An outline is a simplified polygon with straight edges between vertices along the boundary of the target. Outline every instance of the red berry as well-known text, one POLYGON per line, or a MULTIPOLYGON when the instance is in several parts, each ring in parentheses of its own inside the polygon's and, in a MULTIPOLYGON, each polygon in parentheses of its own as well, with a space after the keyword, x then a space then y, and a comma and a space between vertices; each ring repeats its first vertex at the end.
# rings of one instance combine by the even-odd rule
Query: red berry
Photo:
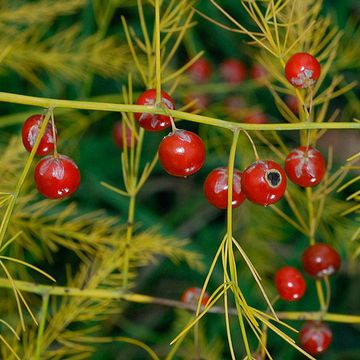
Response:
POLYGON ((302 259, 302 263, 304 271, 311 276, 316 277, 322 277, 334 274, 336 272, 340 269, 341 261, 339 254, 334 248, 329 245, 322 243, 318 243, 320 244, 315 244, 307 248, 303 254, 302 259))
POLYGON ((247 167, 242 175, 242 190, 249 200, 257 204, 265 206, 277 202, 283 195, 286 189, 286 174, 279 164, 270 160, 260 160, 247 167))
POLYGON ((204 83, 208 81, 211 76, 212 72, 212 68, 210 63, 205 59, 204 58, 200 58, 194 62, 188 69, 188 73, 192 80, 196 83, 204 83))
POLYGON ((330 345, 332 341, 332 332, 330 328, 324 323, 319 321, 307 321, 304 326, 300 332, 300 343, 302 348, 307 352, 312 355, 318 355, 322 353, 327 350, 330 345))
POLYGON ((293 55, 287 62, 285 68, 285 75, 288 81, 294 86, 298 88, 307 88, 313 86, 316 82, 320 75, 321 69, 320 65, 316 58, 310 54, 302 52, 293 55))
POLYGON ((200 137, 194 133, 189 131, 176 129, 177 130, 164 137, 159 146, 159 159, 162 166, 170 175, 184 177, 194 174, 202 167, 205 161, 206 153, 204 144, 200 137))
POLYGON ((253 64, 253 65, 250 70, 250 74, 251 78, 257 81, 262 82, 265 78, 267 75, 267 71, 262 65, 258 64, 253 64))
MULTIPOLYGON (((26 120, 22 128, 22 138, 23 144, 26 150, 30 153, 35 143, 37 138, 40 131, 41 126, 45 117, 44 115, 33 115, 26 120)), ((41 156, 50 154, 54 149, 54 140, 52 126, 50 121, 47 125, 45 132, 41 140, 38 148, 36 154, 37 155, 41 156)))
MULTIPOLYGON (((135 113, 135 118, 139 125, 145 129, 149 131, 160 131, 167 128, 171 125, 171 121, 169 116, 146 113, 135 113)), ((156 101, 156 89, 149 89, 142 93, 139 97, 136 102, 137 105, 149 105, 147 106, 155 105, 156 101)), ((175 107, 174 100, 165 91, 161 91, 161 103, 169 109, 174 111, 175 107)))
POLYGON ((304 279, 302 275, 298 270, 294 268, 289 266, 285 266, 278 270, 275 276, 275 284, 278 292, 281 298, 287 301, 294 301, 298 300, 302 298, 305 292, 306 288, 306 284, 304 279))
POLYGON ((228 59, 226 60, 220 64, 220 69, 219 67, 220 74, 225 81, 229 83, 235 84, 239 84, 240 83, 245 79, 246 75, 246 69, 243 63, 240 61, 236 59, 228 59))
MULTIPOLYGON (((210 172, 207 177, 204 184, 204 192, 205 196, 209 202, 213 205, 218 208, 223 209, 227 208, 228 200, 228 169, 224 167, 220 167, 210 172)), ((246 198, 244 194, 241 190, 241 173, 238 169, 234 169, 233 180, 232 207, 235 208, 239 206, 246 198)))
POLYGON ((326 170, 326 166, 325 161, 321 153, 316 149, 312 147, 301 146, 295 149, 287 155, 285 162, 285 170, 287 175, 291 181, 300 186, 305 187, 311 187, 317 185, 323 178, 325 174, 326 170))
POLYGON ((285 101, 288 107, 293 113, 297 115, 299 112, 299 101, 297 97, 292 95, 288 95, 285 97, 285 101))
MULTIPOLYGON (((182 294, 181 301, 181 302, 185 304, 192 305, 196 307, 200 298, 201 293, 201 289, 197 287, 192 287, 188 289, 182 294)), ((204 292, 201 304, 202 307, 205 307, 209 300, 209 294, 206 292, 204 292)))
MULTIPOLYGON (((123 122, 120 121, 116 122, 113 128, 113 136, 114 142, 116 146, 122 149, 124 148, 123 127, 122 123, 123 122)), ((127 126, 126 127, 125 142, 127 147, 131 149, 132 143, 132 133, 131 129, 127 126)), ((134 138, 134 145, 136 142, 136 138, 134 138)))
POLYGON ((265 113, 264 114, 261 110, 257 110, 250 113, 244 117, 244 121, 245 123, 254 124, 264 124, 268 122, 268 119, 265 113))
POLYGON ((78 167, 72 159, 63 155, 54 156, 50 155, 43 158, 37 165, 34 172, 34 177, 38 191, 44 196, 51 199, 57 199, 66 197, 74 193, 78 188, 80 181, 80 173, 78 167))

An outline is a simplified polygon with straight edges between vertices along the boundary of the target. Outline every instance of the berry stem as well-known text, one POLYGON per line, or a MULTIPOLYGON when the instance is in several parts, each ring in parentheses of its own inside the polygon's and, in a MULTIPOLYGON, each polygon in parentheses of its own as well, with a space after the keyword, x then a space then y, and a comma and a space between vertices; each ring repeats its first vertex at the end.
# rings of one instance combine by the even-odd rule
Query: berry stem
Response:
POLYGON ((248 138, 250 142, 253 149, 253 150, 255 157, 256 161, 259 161, 260 159, 257 151, 256 146, 252 138, 249 133, 245 130, 243 130, 243 131, 248 138))
POLYGON ((322 285, 320 279, 317 279, 316 282, 316 287, 319 301, 320 305, 320 308, 322 312, 326 313, 327 309, 326 302, 325 303, 325 298, 322 285))
POLYGON ((53 110, 54 110, 52 107, 51 112, 51 118, 52 132, 54 144, 54 148, 53 155, 56 159, 58 157, 57 144, 56 130, 55 127, 54 113, 53 110))
POLYGON ((325 275, 324 280, 326 291, 326 312, 328 311, 330 303, 331 297, 331 288, 329 278, 330 277, 326 276, 325 275))

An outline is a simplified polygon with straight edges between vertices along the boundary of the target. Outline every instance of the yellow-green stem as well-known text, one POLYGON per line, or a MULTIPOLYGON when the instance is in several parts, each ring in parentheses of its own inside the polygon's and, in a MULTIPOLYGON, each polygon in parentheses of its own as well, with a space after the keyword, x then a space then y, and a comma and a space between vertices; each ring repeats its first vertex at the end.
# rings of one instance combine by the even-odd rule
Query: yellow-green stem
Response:
POLYGON ((0 102, 6 102, 40 107, 47 108, 51 106, 58 108, 64 108, 101 111, 138 113, 143 112, 157 114, 170 115, 175 118, 232 130, 239 129, 249 130, 280 131, 294 131, 310 129, 356 129, 360 130, 360 122, 330 122, 318 123, 314 122, 284 123, 262 124, 249 124, 226 121, 210 117, 199 115, 173 110, 165 110, 159 107, 151 106, 133 105, 113 103, 64 100, 46 98, 42 98, 16 94, 0 92, 0 102))
POLYGON ((41 311, 40 317, 40 321, 38 331, 37 339, 36 343, 36 347, 35 360, 40 360, 41 358, 41 344, 46 322, 46 318, 48 309, 49 300, 49 296, 50 295, 47 294, 43 295, 41 311))
MULTIPOLYGON (((315 215, 314 211, 313 194, 312 188, 306 188, 307 201, 308 205, 308 220, 309 232, 308 236, 309 236, 310 245, 314 245, 315 243, 315 215)), ((325 312, 326 305, 325 298, 322 286, 320 280, 316 280, 316 288, 319 302, 321 310, 325 312)))
POLYGON ((160 2, 159 0, 155 0, 155 54, 156 58, 155 63, 156 68, 155 72, 156 76, 156 103, 159 104, 161 103, 161 44, 160 23, 160 2))
POLYGON ((123 277, 123 287, 127 287, 128 283, 129 260, 129 250, 133 232, 135 213, 135 209, 136 197, 135 195, 131 195, 130 197, 128 215, 127 231, 126 236, 126 241, 124 255, 123 277))
MULTIPOLYGON (((18 290, 44 296, 44 295, 55 296, 69 296, 100 299, 105 299, 122 300, 135 303, 146 304, 156 304, 173 307, 184 308, 195 310, 194 306, 185 304, 176 300, 161 298, 156 298, 151 296, 127 292, 123 290, 117 290, 101 288, 97 289, 81 289, 74 287, 70 287, 46 285, 42 285, 26 281, 14 280, 15 285, 18 290)), ((352 315, 328 313, 325 314, 320 311, 313 312, 278 312, 277 314, 280 319, 295 320, 303 321, 304 320, 320 320, 356 324, 360 324, 360 315, 352 315)), ((0 288, 12 289, 12 285, 9 279, 0 277, 0 288)), ((208 308, 208 312, 220 312, 218 307, 208 308)), ((235 309, 229 309, 230 315, 236 315, 237 313, 235 309)))
MULTIPOLYGON (((227 236, 228 260, 230 271, 231 281, 236 285, 238 284, 236 264, 234 255, 233 250, 233 242, 232 240, 233 236, 232 209, 233 177, 235 161, 236 151, 239 135, 239 129, 236 129, 234 133, 229 156, 228 169, 228 195, 227 218, 227 236)), ((236 297, 235 297, 237 312, 238 310, 238 319, 242 334, 244 346, 248 357, 251 358, 251 352, 247 337, 242 311, 241 307, 236 297)))

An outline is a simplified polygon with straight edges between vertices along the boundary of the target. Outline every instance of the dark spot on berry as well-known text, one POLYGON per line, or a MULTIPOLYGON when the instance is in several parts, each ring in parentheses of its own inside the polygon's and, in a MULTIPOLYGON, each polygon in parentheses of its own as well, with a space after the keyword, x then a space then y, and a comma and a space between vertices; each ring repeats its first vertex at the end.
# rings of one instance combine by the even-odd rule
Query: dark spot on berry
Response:
POLYGON ((280 174, 279 171, 275 170, 271 170, 267 172, 266 177, 266 178, 268 182, 271 187, 275 188, 280 184, 282 179, 280 174))

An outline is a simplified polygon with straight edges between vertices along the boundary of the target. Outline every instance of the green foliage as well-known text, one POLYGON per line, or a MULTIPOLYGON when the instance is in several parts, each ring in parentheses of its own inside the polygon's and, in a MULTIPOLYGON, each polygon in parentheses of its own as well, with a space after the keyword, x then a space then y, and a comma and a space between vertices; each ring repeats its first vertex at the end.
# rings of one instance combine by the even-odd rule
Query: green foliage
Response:
MULTIPOLYGON (((359 298, 356 286, 360 250, 358 153, 346 160, 336 157, 343 149, 330 147, 324 136, 329 123, 340 120, 348 123, 358 116, 359 104, 355 79, 358 66, 358 25, 349 1, 335 17, 329 15, 336 6, 308 0, 262 1, 161 1, 160 20, 156 22, 154 14, 158 2, 137 0, 12 1, 2 0, 0 4, 0 74, 5 91, 80 100, 86 98, 95 106, 103 101, 129 105, 129 112, 113 113, 81 110, 81 103, 73 108, 54 108, 56 123, 60 131, 59 149, 79 161, 82 174, 82 186, 71 202, 40 199, 34 188, 31 160, 21 145, 18 125, 37 109, 6 105, 0 117, 0 127, 6 129, 1 136, 0 156, 1 270, 0 286, 5 295, 0 306, 0 359, 113 359, 117 356, 126 359, 159 358, 192 359, 196 357, 210 359, 238 358, 256 349, 269 350, 268 357, 292 359, 304 357, 288 347, 297 336, 270 313, 261 284, 270 298, 274 297, 273 274, 283 264, 300 265, 300 255, 312 240, 332 243, 341 253, 344 263, 339 279, 331 280, 331 310, 324 306, 323 291, 308 282, 308 296, 299 304, 276 303, 275 311, 282 310, 283 319, 301 319, 308 314, 334 322, 333 313, 355 314, 351 321, 341 314, 340 321, 358 323, 359 306, 350 300, 359 298), (252 137, 261 157, 283 161, 290 147, 309 142, 328 151, 328 170, 325 180, 312 191, 304 191, 290 183, 284 200, 270 208, 261 208, 249 203, 226 214, 211 208, 203 198, 202 181, 214 167, 230 165, 242 169, 254 160, 254 154, 247 135, 252 137), (177 121, 186 119, 200 124, 182 123, 177 126, 198 130, 207 145, 207 163, 199 175, 186 180, 170 178, 157 165, 156 148, 163 134, 147 134, 136 126, 131 106, 140 90, 161 85, 176 98, 179 110, 189 111, 195 105, 183 99, 194 93, 211 95, 211 103, 198 119, 179 112, 177 121), (268 69, 269 76, 261 83, 248 79, 239 85, 224 84, 216 74, 208 84, 193 84, 186 74, 188 68, 204 51, 216 71, 222 58, 239 57, 249 65, 257 61, 268 69), (322 77, 312 92, 295 92, 283 75, 284 62, 291 53, 304 50, 312 52, 322 62, 322 77), (238 120, 258 107, 267 112, 271 123, 298 124, 321 123, 325 128, 299 132, 259 131, 254 127, 244 132, 238 120), (205 279, 212 298, 199 322, 200 308, 176 309, 184 307, 178 300, 186 287, 203 285, 205 279), (111 125, 121 118, 133 131, 136 148, 121 152, 112 146, 111 125), (223 103, 229 94, 242 96, 246 103, 234 117, 223 103), (296 95, 301 105, 299 115, 294 114, 286 103, 285 95, 296 95), (30 170, 23 182, 21 175, 28 166, 30 170), (268 327, 269 340, 261 345, 268 327), (169 346, 174 337, 180 340, 169 346)), ((346 332, 347 343, 336 340, 327 357, 358 359, 358 325, 340 324, 334 335, 346 332)), ((298 330, 298 322, 291 324, 298 330)))

